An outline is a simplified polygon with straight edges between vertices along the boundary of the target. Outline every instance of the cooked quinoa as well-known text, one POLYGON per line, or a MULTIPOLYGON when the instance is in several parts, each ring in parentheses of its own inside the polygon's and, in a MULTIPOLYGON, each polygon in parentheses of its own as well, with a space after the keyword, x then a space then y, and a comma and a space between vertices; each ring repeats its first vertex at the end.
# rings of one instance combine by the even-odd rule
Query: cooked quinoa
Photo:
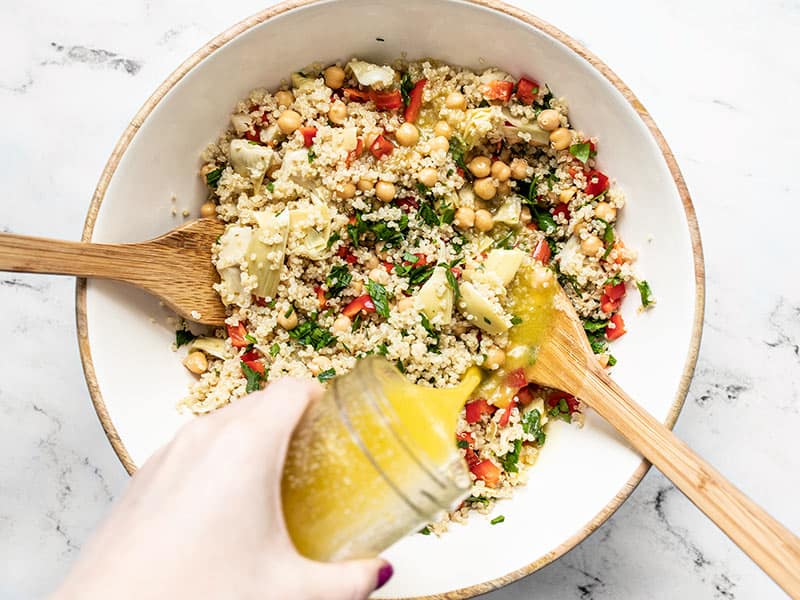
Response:
MULTIPOLYGON (((596 164, 598 140, 570 126, 566 101, 553 95, 548 86, 492 68, 479 73, 433 61, 376 65, 353 59, 348 64, 303 70, 277 92, 257 88, 235 106, 229 128, 203 152, 201 174, 210 192, 200 214, 219 218, 229 225, 215 246, 213 256, 222 281, 216 287, 230 312, 226 328, 196 339, 186 331, 178 331, 178 345, 189 342, 185 366, 200 377, 180 406, 198 414, 210 412, 282 376, 328 379, 349 372, 359 358, 375 353, 385 356, 413 382, 436 387, 454 386, 468 367, 476 364, 490 371, 502 368, 514 315, 507 314, 508 287, 518 268, 539 268, 562 285, 584 322, 591 344, 603 366, 615 364, 606 344, 626 332, 619 311, 636 255, 615 234, 615 224, 626 199, 596 164)), ((580 404, 574 397, 524 383, 505 409, 473 397, 459 420, 457 441, 475 480, 471 496, 450 518, 461 521, 472 508, 487 513, 496 499, 508 497, 525 479, 544 441, 547 420, 580 421, 580 404)), ((646 282, 637 281, 645 307, 652 302, 646 282)), ((439 533, 447 523, 430 526, 439 533)))

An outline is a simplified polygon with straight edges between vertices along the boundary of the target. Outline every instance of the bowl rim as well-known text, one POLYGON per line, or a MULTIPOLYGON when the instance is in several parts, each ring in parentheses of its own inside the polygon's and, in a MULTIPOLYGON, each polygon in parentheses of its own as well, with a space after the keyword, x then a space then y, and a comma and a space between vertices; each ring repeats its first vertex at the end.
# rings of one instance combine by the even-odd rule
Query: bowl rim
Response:
MULTIPOLYGON (((639 116, 655 140, 667 165, 682 202, 687 222, 693 253, 695 288, 694 313, 691 338, 678 389, 664 423, 672 429, 683 406, 696 365, 702 334, 705 300, 705 273, 703 251, 696 214, 686 185, 676 160, 663 135, 646 109, 624 82, 602 61, 574 39, 549 23, 521 9, 498 0, 459 0, 467 3, 499 12, 523 22, 562 43, 585 60, 618 90, 639 116)), ((243 33, 283 13, 329 1, 325 0, 287 0, 246 18, 213 38, 181 63, 152 94, 134 116, 118 140, 101 174, 92 197, 81 236, 83 242, 91 241, 98 213, 110 181, 130 143, 148 116, 171 89, 201 61, 243 33)), ((644 458, 625 484, 602 510, 576 532, 556 547, 529 564, 492 580, 442 593, 416 597, 412 600, 459 600, 476 596, 498 589, 538 570, 571 550, 603 524, 631 494, 649 469, 650 465, 644 458)), ((112 422, 97 381, 88 337, 87 296, 87 279, 79 278, 76 282, 76 314, 78 343, 84 374, 95 411, 113 449, 127 472, 132 475, 137 468, 112 422)))

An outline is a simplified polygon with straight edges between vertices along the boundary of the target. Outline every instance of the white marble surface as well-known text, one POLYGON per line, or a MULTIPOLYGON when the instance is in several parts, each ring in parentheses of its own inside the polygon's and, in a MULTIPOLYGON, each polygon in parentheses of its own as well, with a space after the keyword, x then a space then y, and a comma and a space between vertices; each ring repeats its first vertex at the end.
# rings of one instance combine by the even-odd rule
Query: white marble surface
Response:
MULTIPOLYGON (((631 87, 655 117, 676 154, 693 194, 705 245, 708 295, 704 337, 696 375, 676 432, 793 531, 800 531, 797 497, 800 492, 800 293, 796 263, 798 207, 796 165, 800 125, 794 116, 800 85, 797 57, 800 44, 800 4, 795 0, 642 3, 631 0, 611 3, 518 2, 580 40, 605 60, 631 87)), ((25 3, 0 2, 0 163, 3 173, 0 230, 77 239, 95 182, 117 137, 141 103, 177 64, 214 34, 270 2, 251 0, 223 3, 206 0, 77 0, 67 3, 31 0, 25 3)), ((83 380, 75 339, 73 283, 70 279, 0 274, 0 416, 0 599, 39 597, 54 587, 127 479, 93 413, 83 380)), ((560 560, 512 586, 490 595, 493 600, 651 598, 780 598, 780 590, 658 473, 651 472, 628 502, 588 540, 560 560)))

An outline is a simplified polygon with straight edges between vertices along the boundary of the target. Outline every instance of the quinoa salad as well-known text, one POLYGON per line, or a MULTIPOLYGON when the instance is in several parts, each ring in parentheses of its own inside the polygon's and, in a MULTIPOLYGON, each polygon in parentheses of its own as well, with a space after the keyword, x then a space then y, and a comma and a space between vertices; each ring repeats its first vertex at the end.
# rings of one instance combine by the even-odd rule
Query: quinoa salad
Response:
MULTIPOLYGON (((213 261, 221 277, 217 289, 230 314, 225 328, 198 335, 181 326, 175 345, 188 349, 183 364, 198 378, 179 407, 197 414, 210 412, 284 375, 326 381, 350 371, 360 357, 382 354, 413 382, 432 387, 454 387, 471 365, 502 374, 511 330, 522 320, 510 310, 509 287, 524 269, 533 285, 548 287, 560 283, 581 318, 598 361, 607 368, 617 363, 608 344, 627 332, 619 308, 629 290, 637 291, 643 309, 655 303, 647 283, 634 274, 635 252, 624 245, 615 228, 625 196, 596 162, 600 141, 571 126, 566 101, 534 78, 491 68, 478 72, 430 60, 381 65, 354 58, 347 63, 313 66, 292 75, 279 90, 256 89, 234 107, 227 130, 203 152, 201 176, 209 191, 200 215, 220 218, 227 227, 213 248, 213 261)), ((472 494, 446 521, 424 528, 423 533, 443 531, 449 520, 462 521, 472 509, 487 513, 497 499, 511 496, 547 440, 547 423, 557 419, 580 424, 582 406, 575 397, 529 383, 520 372, 507 375, 516 392, 503 403, 472 396, 460 417, 456 442, 471 471, 472 494)))

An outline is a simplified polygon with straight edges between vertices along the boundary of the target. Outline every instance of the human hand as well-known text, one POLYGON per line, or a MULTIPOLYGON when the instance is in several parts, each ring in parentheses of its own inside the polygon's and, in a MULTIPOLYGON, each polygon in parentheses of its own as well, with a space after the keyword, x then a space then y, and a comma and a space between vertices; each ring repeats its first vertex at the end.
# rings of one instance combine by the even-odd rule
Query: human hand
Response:
POLYGON ((210 415, 192 420, 180 430, 173 440, 152 456, 132 478, 128 488, 94 536, 53 599, 57 600, 107 598, 124 599, 256 599, 362 600, 392 575, 392 567, 380 558, 324 564, 304 558, 295 549, 286 531, 281 506, 280 481, 290 436, 309 402, 321 396, 321 388, 313 382, 285 378, 210 415))

